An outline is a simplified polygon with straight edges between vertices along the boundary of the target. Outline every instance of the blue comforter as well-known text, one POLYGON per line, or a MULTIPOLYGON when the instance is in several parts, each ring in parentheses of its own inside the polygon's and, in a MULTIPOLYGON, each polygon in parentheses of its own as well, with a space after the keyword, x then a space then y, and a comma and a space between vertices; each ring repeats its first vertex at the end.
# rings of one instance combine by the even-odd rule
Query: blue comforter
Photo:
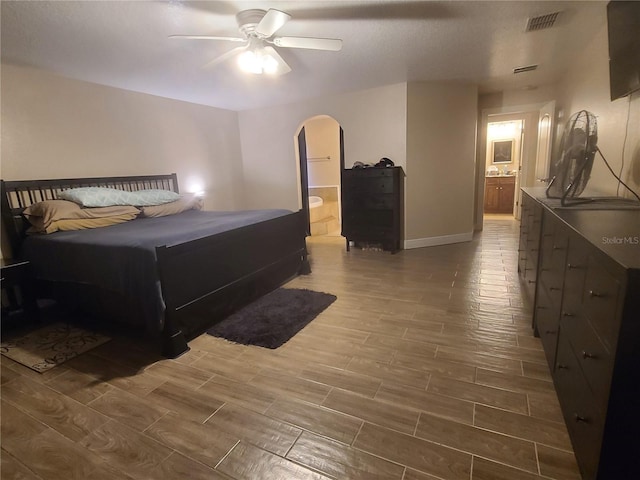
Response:
POLYGON ((231 212, 219 212, 191 210, 175 215, 152 218, 141 218, 117 225, 92 229, 54 233, 47 235, 33 235, 26 238, 22 247, 22 257, 30 261, 35 278, 49 281, 66 282, 94 285, 106 290, 120 294, 139 303, 145 318, 143 320, 149 330, 156 333, 162 330, 165 305, 162 297, 156 262, 155 247, 177 245, 292 213, 287 210, 272 209, 231 212))

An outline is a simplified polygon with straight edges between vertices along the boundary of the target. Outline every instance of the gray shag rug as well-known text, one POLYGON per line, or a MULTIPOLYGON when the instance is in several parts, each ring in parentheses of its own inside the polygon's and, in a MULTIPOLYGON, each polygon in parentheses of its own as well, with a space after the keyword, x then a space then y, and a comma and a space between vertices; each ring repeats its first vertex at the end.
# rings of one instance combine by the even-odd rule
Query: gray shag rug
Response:
POLYGON ((277 348, 284 344, 337 299, 336 295, 304 289, 280 288, 262 297, 223 320, 207 331, 210 335, 245 345, 254 345, 272 349, 277 348))

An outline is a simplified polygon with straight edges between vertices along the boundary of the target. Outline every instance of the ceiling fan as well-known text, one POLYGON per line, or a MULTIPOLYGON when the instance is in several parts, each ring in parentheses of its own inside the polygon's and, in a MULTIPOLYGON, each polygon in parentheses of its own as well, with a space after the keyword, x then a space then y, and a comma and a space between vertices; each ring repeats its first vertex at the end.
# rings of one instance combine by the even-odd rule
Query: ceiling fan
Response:
POLYGON ((222 41, 242 43, 242 45, 235 48, 210 61, 206 66, 210 67, 221 63, 238 54, 238 62, 241 69, 247 73, 280 75, 290 72, 291 68, 278 53, 274 47, 335 51, 342 50, 342 40, 329 38, 274 36, 277 31, 291 19, 290 15, 279 10, 271 9, 267 11, 259 9, 248 9, 235 14, 241 37, 214 36, 202 35, 172 35, 168 38, 177 39, 192 39, 222 41))

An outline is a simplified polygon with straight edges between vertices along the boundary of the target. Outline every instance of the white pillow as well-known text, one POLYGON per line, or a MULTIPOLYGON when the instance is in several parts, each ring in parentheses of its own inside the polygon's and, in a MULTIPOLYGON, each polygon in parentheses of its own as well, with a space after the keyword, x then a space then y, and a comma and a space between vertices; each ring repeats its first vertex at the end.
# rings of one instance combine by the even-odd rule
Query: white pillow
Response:
POLYGON ((180 199, 174 202, 166 203, 161 205, 141 207, 141 216, 146 217, 157 217, 177 214, 190 209, 202 210, 203 204, 203 200, 192 193, 188 193, 183 195, 182 195, 180 199))
POLYGON ((154 189, 134 191, 126 191, 113 188, 99 187, 82 187, 61 191, 57 198, 74 202, 84 207, 102 207, 118 205, 144 206, 155 205, 160 205, 178 200, 180 197, 177 193, 167 190, 160 190, 154 189))

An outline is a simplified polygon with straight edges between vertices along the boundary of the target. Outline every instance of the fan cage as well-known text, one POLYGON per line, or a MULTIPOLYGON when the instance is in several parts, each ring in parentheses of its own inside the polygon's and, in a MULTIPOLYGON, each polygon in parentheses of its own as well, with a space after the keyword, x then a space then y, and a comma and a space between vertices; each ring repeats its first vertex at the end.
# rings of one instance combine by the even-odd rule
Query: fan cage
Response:
POLYGON ((592 113, 585 110, 581 110, 571 116, 566 125, 560 147, 560 154, 555 166, 556 173, 548 185, 546 192, 548 198, 560 198, 562 205, 588 202, 590 199, 575 200, 584 190, 589 179, 597 147, 597 119, 592 113))

